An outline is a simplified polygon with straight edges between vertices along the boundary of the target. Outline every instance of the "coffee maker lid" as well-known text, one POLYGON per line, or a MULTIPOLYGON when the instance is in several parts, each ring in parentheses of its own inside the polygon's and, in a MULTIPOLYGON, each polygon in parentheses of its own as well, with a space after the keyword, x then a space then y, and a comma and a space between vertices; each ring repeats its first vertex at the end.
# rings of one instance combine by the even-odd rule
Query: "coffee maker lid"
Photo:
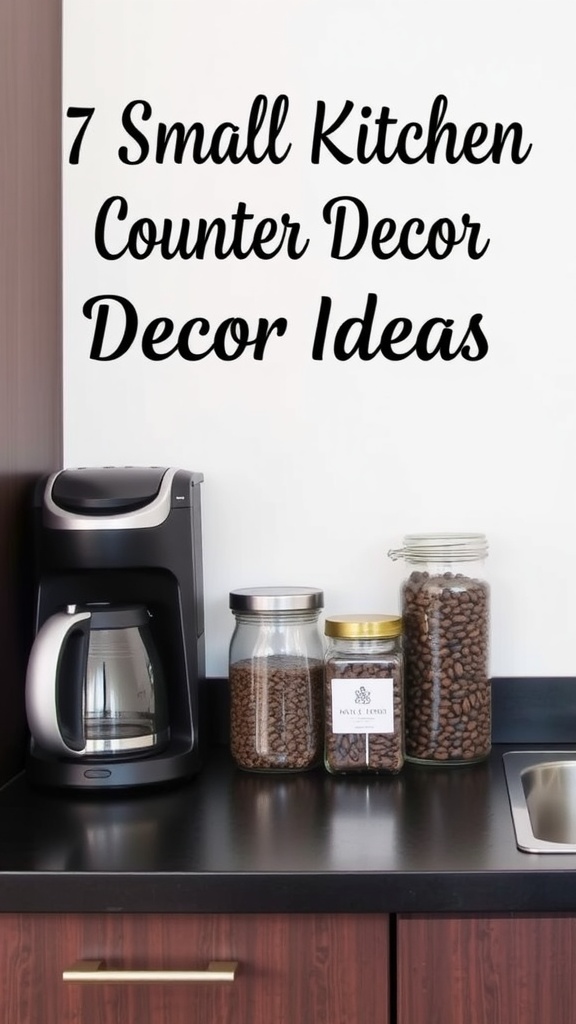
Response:
POLYGON ((102 468, 82 468, 61 471, 56 477, 53 483, 51 496, 55 504, 65 511, 98 516, 134 511, 148 505, 158 494, 162 479, 166 471, 165 467, 104 467, 102 468))

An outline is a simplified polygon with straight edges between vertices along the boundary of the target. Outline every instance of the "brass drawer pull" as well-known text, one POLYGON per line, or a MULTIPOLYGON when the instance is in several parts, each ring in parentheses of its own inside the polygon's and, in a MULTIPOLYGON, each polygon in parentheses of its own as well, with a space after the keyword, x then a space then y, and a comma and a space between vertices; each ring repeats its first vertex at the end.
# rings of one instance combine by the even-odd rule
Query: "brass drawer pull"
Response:
POLYGON ((238 965, 238 961, 211 961, 206 970, 107 970, 103 960, 81 960, 73 964, 68 970, 64 970, 62 977, 64 981, 109 983, 132 982, 142 982, 146 983, 155 982, 169 983, 180 982, 215 982, 222 981, 229 982, 234 981, 238 965))

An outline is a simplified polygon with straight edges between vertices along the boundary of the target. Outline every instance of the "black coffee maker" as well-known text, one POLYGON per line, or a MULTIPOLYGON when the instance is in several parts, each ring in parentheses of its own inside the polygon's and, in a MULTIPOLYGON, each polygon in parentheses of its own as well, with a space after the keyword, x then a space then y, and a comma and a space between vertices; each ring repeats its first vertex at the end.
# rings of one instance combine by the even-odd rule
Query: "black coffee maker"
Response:
POLYGON ((203 475, 175 468, 104 467, 63 470, 37 482, 33 507, 35 638, 30 655, 27 682, 27 707, 31 738, 27 767, 30 779, 40 784, 91 789, 112 789, 165 783, 193 775, 201 768, 201 716, 205 661, 200 489, 203 475), (141 724, 147 719, 162 720, 157 736, 141 724), (131 705, 140 725, 126 724, 126 705, 131 705))

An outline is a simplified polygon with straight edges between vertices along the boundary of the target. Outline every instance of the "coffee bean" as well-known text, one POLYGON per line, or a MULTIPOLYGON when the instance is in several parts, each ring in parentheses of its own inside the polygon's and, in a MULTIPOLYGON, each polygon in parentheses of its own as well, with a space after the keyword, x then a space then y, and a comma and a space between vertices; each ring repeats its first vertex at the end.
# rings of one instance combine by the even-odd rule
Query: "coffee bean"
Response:
POLYGON ((230 695, 230 743, 232 756, 239 767, 251 770, 300 770, 312 768, 321 763, 323 727, 323 688, 324 666, 321 660, 274 655, 274 656, 241 660, 231 665, 229 673, 230 695))
POLYGON ((491 741, 491 689, 488 674, 489 612, 489 587, 484 581, 453 573, 434 575, 414 571, 403 586, 402 603, 404 630, 406 744, 406 757, 419 761, 476 761, 488 754, 491 741))

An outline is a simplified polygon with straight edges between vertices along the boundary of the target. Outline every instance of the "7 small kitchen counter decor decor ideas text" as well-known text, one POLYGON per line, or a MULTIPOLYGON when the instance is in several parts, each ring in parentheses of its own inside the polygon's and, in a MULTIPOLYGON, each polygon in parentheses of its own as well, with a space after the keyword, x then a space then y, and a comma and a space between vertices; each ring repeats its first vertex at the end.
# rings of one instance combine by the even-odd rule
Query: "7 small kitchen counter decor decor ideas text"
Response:
MULTIPOLYGON (((450 116, 448 97, 440 93, 431 101, 427 120, 401 122, 389 105, 377 109, 348 100, 331 104, 319 99, 311 113, 309 129, 297 137, 308 140, 307 160, 319 169, 333 163, 363 167, 381 165, 384 178, 388 164, 525 164, 533 149, 519 121, 456 123, 450 116)), ((95 218, 93 242, 102 261, 146 261, 155 254, 165 261, 246 260, 271 261, 280 256, 291 261, 305 261, 320 242, 289 210, 258 218, 243 199, 217 217, 196 219, 135 217, 125 194, 105 195, 95 218)), ((284 165, 293 157, 295 146, 289 96, 257 94, 247 109, 244 123, 226 120, 216 124, 160 119, 148 98, 131 99, 119 112, 123 142, 113 155, 123 166, 136 168, 150 162, 159 165, 284 165)), ((90 360, 118 361, 134 346, 150 361, 162 361, 176 355, 192 363, 210 357, 229 362, 244 356, 261 362, 278 340, 290 336, 288 317, 228 317, 217 323, 197 314, 179 324, 166 314, 144 321, 131 298, 114 292, 91 295, 83 302, 82 313, 90 324, 90 360)), ((330 294, 320 295, 309 347, 311 360, 403 360, 407 358, 480 361, 489 353, 489 329, 481 310, 471 309, 467 323, 441 314, 416 323, 407 315, 383 318, 377 292, 369 291, 362 306, 338 323, 330 294)), ((447 263, 457 250, 476 263, 484 258, 492 242, 482 222, 467 210, 457 217, 395 219, 388 209, 374 216, 360 195, 344 193, 325 197, 319 220, 331 261, 349 262, 366 253, 383 265, 392 260, 420 261, 423 257, 447 263)), ((86 142, 98 117, 97 107, 68 106, 68 163, 78 165, 88 158, 86 142)))

